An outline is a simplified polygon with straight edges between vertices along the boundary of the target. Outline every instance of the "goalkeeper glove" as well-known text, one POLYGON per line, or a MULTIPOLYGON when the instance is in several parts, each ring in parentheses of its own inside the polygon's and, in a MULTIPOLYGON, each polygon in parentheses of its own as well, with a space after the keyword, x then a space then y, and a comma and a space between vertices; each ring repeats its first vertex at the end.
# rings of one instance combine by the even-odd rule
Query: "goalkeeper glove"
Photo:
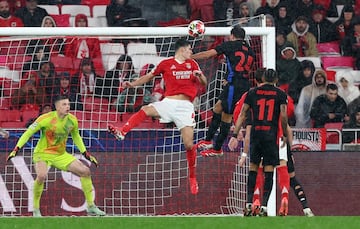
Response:
POLYGON ((89 153, 91 152, 85 151, 83 154, 85 158, 95 165, 97 168, 98 166, 98 162, 96 158, 89 153))
POLYGON ((13 150, 14 151, 11 151, 7 158, 7 162, 8 161, 14 157, 15 157, 18 151, 19 151, 19 147, 16 146, 13 150))

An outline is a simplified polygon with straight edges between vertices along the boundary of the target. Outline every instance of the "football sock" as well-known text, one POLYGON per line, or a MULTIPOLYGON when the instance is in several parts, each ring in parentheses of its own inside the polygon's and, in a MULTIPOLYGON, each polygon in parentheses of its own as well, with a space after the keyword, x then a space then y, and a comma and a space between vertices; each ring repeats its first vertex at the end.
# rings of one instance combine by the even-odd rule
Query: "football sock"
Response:
POLYGON ((223 144, 229 133, 230 127, 231 127, 231 123, 228 123, 221 121, 220 126, 220 132, 217 137, 215 142, 214 149, 216 150, 220 150, 223 144))
POLYGON ((122 131, 126 133, 127 133, 132 129, 137 126, 146 119, 147 115, 142 109, 140 110, 130 117, 126 124, 122 127, 122 131))
POLYGON ((93 193, 93 186, 92 181, 90 176, 86 177, 80 177, 80 179, 82 187, 83 192, 88 206, 90 206, 94 205, 94 199, 92 191, 93 193))
POLYGON ((196 176, 196 150, 195 146, 191 148, 193 149, 186 150, 186 155, 188 163, 189 173, 189 177, 191 178, 195 178, 196 176))
POLYGON ((260 167, 259 166, 257 174, 255 187, 254 190, 253 203, 257 198, 260 202, 260 195, 261 195, 264 184, 264 178, 263 169, 264 168, 260 167))
POLYGON ((268 201, 270 194, 272 190, 273 182, 273 172, 264 172, 265 176, 264 191, 263 195, 262 206, 267 206, 268 201))
POLYGON ((290 179, 287 166, 281 166, 277 168, 279 184, 281 192, 281 199, 285 197, 286 198, 288 198, 290 183, 290 179))
POLYGON ((306 196, 303 189, 301 185, 297 180, 296 177, 292 177, 291 179, 290 177, 290 184, 294 191, 296 196, 302 205, 303 209, 308 208, 308 204, 307 201, 306 196))
POLYGON ((221 120, 221 112, 220 114, 213 112, 213 115, 212 120, 208 129, 207 135, 205 139, 207 141, 211 141, 213 138, 220 124, 221 120))
POLYGON ((34 181, 33 190, 33 205, 34 209, 40 209, 40 201, 44 186, 44 183, 40 183, 36 180, 34 181))
POLYGON ((247 203, 252 203, 253 199, 255 185, 256 181, 257 173, 256 171, 249 171, 248 180, 247 197, 247 203))

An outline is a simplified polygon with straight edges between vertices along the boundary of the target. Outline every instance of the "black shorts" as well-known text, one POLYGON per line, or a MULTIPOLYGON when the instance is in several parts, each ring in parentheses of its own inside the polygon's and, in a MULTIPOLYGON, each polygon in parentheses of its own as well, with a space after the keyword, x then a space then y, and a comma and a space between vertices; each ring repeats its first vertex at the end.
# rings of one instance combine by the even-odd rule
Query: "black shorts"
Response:
POLYGON ((233 114, 233 110, 234 112, 235 105, 244 93, 248 91, 249 88, 247 87, 235 87, 231 85, 227 85, 225 86, 224 86, 223 90, 219 96, 219 98, 217 99, 221 100, 221 104, 223 109, 223 112, 229 114, 233 114))
POLYGON ((271 165, 275 167, 279 165, 279 148, 277 144, 276 140, 269 140, 258 138, 251 138, 250 151, 250 162, 259 165, 262 158, 263 160, 262 162, 263 166, 271 165))

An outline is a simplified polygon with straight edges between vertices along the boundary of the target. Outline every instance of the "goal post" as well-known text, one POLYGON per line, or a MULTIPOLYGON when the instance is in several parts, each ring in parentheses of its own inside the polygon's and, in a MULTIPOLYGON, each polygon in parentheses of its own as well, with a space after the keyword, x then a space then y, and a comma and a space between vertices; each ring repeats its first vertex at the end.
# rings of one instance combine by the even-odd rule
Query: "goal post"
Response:
MULTIPOLYGON (((138 96, 144 101, 148 87, 153 94, 156 87, 162 87, 160 80, 155 79, 152 84, 139 87, 139 91, 127 91, 123 96, 124 100, 120 100, 119 82, 115 86, 113 78, 107 80, 106 75, 115 68, 122 55, 131 57, 133 66, 133 79, 139 76, 149 64, 155 64, 162 59, 174 54, 174 43, 180 37, 187 37, 191 42, 194 52, 206 50, 230 34, 231 27, 207 27, 204 36, 197 38, 188 37, 187 27, 109 27, 19 28, 0 28, 0 35, 0 117, 0 126, 10 131, 10 139, 0 139, 0 149, 4 154, 0 164, 0 206, 0 215, 13 215, 17 216, 30 215, 32 211, 32 186, 35 176, 31 155, 34 147, 39 138, 38 133, 20 150, 18 156, 11 162, 5 164, 5 153, 11 151, 19 137, 25 131, 25 123, 29 117, 35 118, 34 112, 29 108, 14 107, 13 98, 26 80, 28 70, 23 70, 24 63, 34 64, 31 59, 34 54, 26 53, 31 40, 43 40, 50 48, 46 51, 55 68, 54 78, 62 77, 64 72, 69 72, 71 80, 78 72, 82 60, 76 57, 71 58, 59 52, 51 41, 62 40, 64 46, 71 45, 76 39, 95 38, 99 41, 101 56, 92 59, 98 76, 95 80, 95 89, 90 94, 77 92, 73 102, 75 107, 73 112, 79 120, 80 133, 87 147, 98 159, 100 164, 99 169, 91 166, 96 204, 109 215, 175 215, 184 214, 191 215, 212 214, 241 215, 246 199, 247 168, 240 168, 238 163, 241 147, 235 153, 228 150, 227 143, 223 145, 224 156, 220 158, 203 158, 197 155, 197 176, 199 184, 199 195, 192 195, 189 190, 187 164, 184 147, 181 142, 180 132, 171 124, 164 124, 154 119, 148 119, 127 135, 124 141, 118 142, 106 130, 108 124, 122 126, 138 107, 135 106, 138 96)), ((43 215, 84 215, 86 207, 78 177, 52 168, 49 172, 41 201, 41 208, 43 215)), ((218 58, 198 61, 208 80, 207 89, 201 88, 195 104, 197 124, 194 135, 194 142, 203 139, 212 116, 212 107, 215 103, 222 86, 221 82, 226 72, 226 65, 218 58)), ((244 27, 250 44, 255 50, 257 57, 255 69, 260 67, 275 68, 275 27, 244 27)), ((87 163, 69 139, 66 150, 87 163)), ((274 189, 269 206, 269 215, 276 215, 274 189)), ((53 81, 54 88, 60 81, 53 81)), ((32 69, 38 73, 41 69, 32 69)), ((249 76, 253 77, 254 70, 249 76)), ((125 71, 123 66, 120 72, 125 71)))

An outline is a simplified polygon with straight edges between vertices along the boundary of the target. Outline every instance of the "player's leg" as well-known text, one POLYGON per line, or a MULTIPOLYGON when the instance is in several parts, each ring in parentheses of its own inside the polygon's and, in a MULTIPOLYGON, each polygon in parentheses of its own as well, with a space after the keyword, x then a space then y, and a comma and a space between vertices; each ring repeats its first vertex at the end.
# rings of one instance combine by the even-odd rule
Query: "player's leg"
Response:
POLYGON ((36 178, 33 185, 33 208, 34 206, 33 215, 35 217, 40 217, 42 216, 40 210, 40 202, 41 196, 43 192, 44 184, 46 180, 48 172, 48 167, 45 161, 40 160, 36 162, 35 163, 34 167, 35 165, 36 178))
POLYGON ((307 216, 311 217, 314 216, 314 215, 311 209, 308 205, 307 199, 305 193, 301 184, 297 179, 296 177, 294 163, 293 156, 290 150, 288 153, 288 161, 287 163, 289 176, 290 178, 290 185, 294 191, 297 198, 301 204, 303 209, 304 215, 307 216))
POLYGON ((54 166, 62 170, 71 172, 80 177, 80 181, 82 186, 82 188, 88 208, 87 207, 87 212, 89 215, 93 215, 104 216, 105 212, 102 211, 94 204, 93 186, 90 169, 79 160, 74 157, 73 155, 66 153, 62 154, 54 164, 54 166))
POLYGON ((278 150, 279 150, 279 154, 280 164, 277 168, 278 180, 281 192, 281 203, 279 211, 279 215, 282 216, 286 216, 288 213, 288 200, 290 184, 290 179, 288 171, 287 163, 288 159, 288 152, 290 148, 287 143, 286 147, 281 148, 281 147, 283 143, 281 139, 280 138, 279 144, 280 146, 278 150))
POLYGON ((253 215, 258 215, 260 210, 261 204, 261 198, 260 198, 263 192, 264 182, 264 174, 262 164, 261 162, 260 165, 257 171, 256 183, 254 188, 253 201, 253 215))
POLYGON ((186 126, 181 129, 181 134, 182 138, 186 151, 186 157, 188 162, 189 178, 190 186, 190 190, 192 194, 197 194, 198 192, 198 184, 196 178, 196 149, 193 143, 193 135, 194 131, 192 126, 186 126))
POLYGON ((214 106, 213 111, 213 116, 210 124, 208 128, 207 134, 204 140, 202 140, 197 143, 197 147, 201 149, 209 149, 213 147, 213 145, 212 140, 219 127, 221 122, 222 110, 221 100, 218 100, 214 106))
POLYGON ((122 140, 126 137, 124 136, 135 127, 137 126, 147 118, 145 117, 159 117, 159 114, 155 108, 155 107, 150 104, 145 106, 144 106, 137 112, 131 116, 124 126, 119 128, 114 126, 110 124, 108 127, 109 132, 115 136, 118 140, 122 140))

